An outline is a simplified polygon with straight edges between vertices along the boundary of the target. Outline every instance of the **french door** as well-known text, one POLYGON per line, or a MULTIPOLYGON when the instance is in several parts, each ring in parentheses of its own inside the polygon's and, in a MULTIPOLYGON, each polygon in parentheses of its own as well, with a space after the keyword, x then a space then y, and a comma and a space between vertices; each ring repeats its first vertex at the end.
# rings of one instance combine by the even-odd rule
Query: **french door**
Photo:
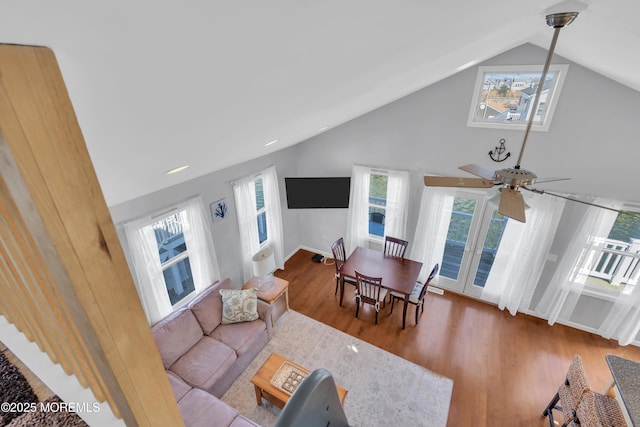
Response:
POLYGON ((439 287, 476 298, 481 298, 483 289, 495 258, 506 223, 507 218, 498 213, 494 207, 486 203, 486 192, 468 190, 455 190, 455 195, 438 283, 439 287))

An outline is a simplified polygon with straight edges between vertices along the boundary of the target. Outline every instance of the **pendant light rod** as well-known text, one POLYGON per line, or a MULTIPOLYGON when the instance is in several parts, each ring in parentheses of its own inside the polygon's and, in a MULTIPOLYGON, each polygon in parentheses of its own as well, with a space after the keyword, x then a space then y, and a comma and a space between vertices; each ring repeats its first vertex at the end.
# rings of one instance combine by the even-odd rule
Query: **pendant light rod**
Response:
POLYGON ((548 26, 554 27, 554 32, 549 50, 548 51, 543 70, 533 103, 530 109, 530 115, 527 124, 523 141, 515 167, 515 169, 520 169, 520 165, 522 160, 529 134, 536 116, 537 110, 544 85, 555 49, 560 31, 563 27, 570 24, 577 17, 578 13, 576 12, 571 12, 567 13, 560 13, 546 16, 548 26))
POLYGON ((565 199, 571 201, 583 204, 588 206, 592 206, 600 208, 619 213, 624 213, 628 211, 626 211, 599 204, 594 203, 581 200, 571 197, 566 196, 559 194, 533 188, 521 187, 531 192, 539 194, 546 194, 565 199))

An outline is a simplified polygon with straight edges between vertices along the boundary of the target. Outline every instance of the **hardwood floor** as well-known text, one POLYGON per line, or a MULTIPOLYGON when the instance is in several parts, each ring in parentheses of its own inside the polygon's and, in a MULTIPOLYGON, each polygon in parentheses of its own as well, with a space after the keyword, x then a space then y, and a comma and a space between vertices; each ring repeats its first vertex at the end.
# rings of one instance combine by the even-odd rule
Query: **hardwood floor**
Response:
POLYGON ((601 392, 612 379, 604 355, 613 354, 640 361, 640 348, 633 346, 621 347, 614 341, 561 325, 549 326, 544 320, 521 314, 514 316, 491 305, 448 292, 443 296, 428 293, 425 302, 425 309, 418 326, 414 325, 414 306, 408 308, 406 330, 401 330, 402 306, 395 305, 393 314, 389 313, 390 305, 380 311, 378 325, 374 324, 374 310, 366 304, 360 310, 359 320, 355 318, 354 287, 347 284, 343 307, 338 306, 339 295, 335 295, 334 264, 315 263, 311 261, 312 253, 300 250, 285 263, 285 270, 276 271, 276 276, 289 280, 289 302, 292 309, 454 380, 454 385, 447 426, 497 426, 509 424, 529 426, 548 426, 548 419, 540 415, 563 380, 574 354, 581 354, 592 389, 601 392))

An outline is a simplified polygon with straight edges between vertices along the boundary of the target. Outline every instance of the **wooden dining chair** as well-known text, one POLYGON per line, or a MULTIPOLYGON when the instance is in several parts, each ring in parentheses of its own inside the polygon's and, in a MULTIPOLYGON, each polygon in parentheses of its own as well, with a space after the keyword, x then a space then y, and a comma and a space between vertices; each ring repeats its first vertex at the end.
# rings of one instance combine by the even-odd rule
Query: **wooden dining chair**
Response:
MULTIPOLYGON (((344 241, 342 237, 341 237, 332 244, 331 249, 333 254, 336 271, 335 275, 336 283, 334 295, 337 293, 342 273, 341 271, 342 267, 346 260, 346 254, 345 250, 344 241)), ((345 276, 344 278, 345 282, 355 286, 357 282, 352 278, 345 276)))
POLYGON ((557 410, 562 412, 564 419, 563 427, 571 425, 576 419, 578 406, 584 394, 591 391, 590 385, 583 367, 582 359, 579 355, 575 355, 570 365, 567 373, 565 379, 548 405, 543 412, 543 417, 548 416, 550 427, 555 427, 553 410, 557 410))
POLYGON ((384 255, 400 258, 404 258, 406 250, 408 245, 408 241, 401 239, 389 236, 385 236, 384 255))
MULTIPOLYGON (((427 279, 424 284, 418 283, 415 284, 413 291, 409 298, 408 302, 415 306, 415 323, 418 324, 420 314, 424 312, 424 300, 428 290, 428 286, 438 273, 439 269, 439 263, 436 263, 432 269, 427 279)), ((392 291, 390 292, 391 306, 391 314, 393 310, 394 303, 396 299, 404 301, 405 295, 398 292, 392 291)))
POLYGON ((360 304, 365 303, 373 305, 375 308, 376 313, 375 318, 375 323, 378 324, 378 315, 380 308, 380 303, 385 304, 385 298, 388 290, 382 286, 382 278, 379 278, 367 276, 356 271, 357 286, 356 291, 356 312, 355 317, 358 318, 360 304))

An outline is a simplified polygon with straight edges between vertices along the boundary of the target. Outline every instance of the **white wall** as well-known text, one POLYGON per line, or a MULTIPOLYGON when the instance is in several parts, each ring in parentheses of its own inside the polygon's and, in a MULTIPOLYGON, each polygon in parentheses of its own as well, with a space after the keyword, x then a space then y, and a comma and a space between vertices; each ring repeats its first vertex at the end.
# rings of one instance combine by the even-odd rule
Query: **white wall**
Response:
POLYGON ((222 277, 230 277, 236 285, 240 286, 244 283, 240 258, 239 232, 232 186, 232 181, 262 170, 275 164, 280 184, 279 190, 282 201, 284 236, 284 250, 285 256, 294 251, 299 245, 297 213, 286 209, 286 196, 283 177, 296 174, 295 169, 297 147, 294 146, 251 161, 191 180, 122 204, 110 207, 112 219, 118 227, 118 232, 124 251, 128 256, 128 249, 123 231, 119 225, 127 221, 170 207, 175 203, 200 194, 206 206, 222 198, 226 198, 229 208, 226 219, 211 224, 214 244, 222 277))
MULTIPOLYGON (((113 218, 116 223, 149 213, 195 194, 203 194, 206 204, 225 196, 230 203, 232 216, 213 227, 214 239, 223 276, 229 276, 240 284, 239 246, 232 191, 229 181, 273 164, 277 165, 283 207, 286 254, 303 247, 326 253, 335 239, 346 234, 347 209, 287 210, 284 185, 285 176, 350 176, 353 163, 385 168, 402 169, 411 171, 411 194, 407 236, 413 241, 423 183, 423 173, 468 176, 456 167, 469 163, 476 163, 491 169, 514 165, 490 161, 488 153, 503 137, 513 159, 517 158, 524 131, 472 128, 466 125, 478 67, 472 67, 453 76, 294 146, 275 153, 111 208, 113 218)), ((531 133, 522 165, 542 176, 565 176, 572 180, 540 185, 543 189, 582 195, 598 195, 636 203, 640 202, 635 176, 640 150, 636 140, 640 132, 640 122, 637 118, 640 102, 640 93, 557 56, 552 62, 571 64, 549 132, 531 133)), ((540 65, 545 61, 546 51, 533 45, 523 45, 478 65, 540 65)), ((566 245, 571 227, 585 210, 568 205, 551 251, 559 256, 566 245)), ((553 274, 556 264, 548 261, 535 302, 553 274)), ((607 303, 589 301, 590 316, 577 312, 576 319, 597 319, 592 310, 607 303)))
MULTIPOLYGON (((477 67, 473 67, 415 93, 300 144, 297 162, 300 175, 349 175, 353 163, 408 170, 412 172, 411 209, 409 237, 414 233, 424 172, 458 176, 471 176, 457 169, 461 164, 476 163, 491 169, 513 165, 522 141, 523 131, 471 128, 466 126, 476 75, 477 67), (496 163, 489 159, 488 152, 496 146, 503 137, 512 157, 504 163, 496 163)), ((530 136, 522 165, 542 176, 564 176, 572 179, 538 186, 546 190, 589 195, 599 195, 639 203, 640 196, 634 175, 640 158, 640 147, 635 141, 640 131, 640 122, 637 118, 640 102, 640 93, 557 56, 553 63, 569 63, 570 67, 549 132, 533 132, 530 136)), ((325 247, 325 234, 345 234, 346 211, 328 215, 321 211, 310 211, 300 218, 300 243, 306 246, 325 247)), ((546 53, 544 49, 525 44, 479 65, 520 65, 543 64, 546 53)))

